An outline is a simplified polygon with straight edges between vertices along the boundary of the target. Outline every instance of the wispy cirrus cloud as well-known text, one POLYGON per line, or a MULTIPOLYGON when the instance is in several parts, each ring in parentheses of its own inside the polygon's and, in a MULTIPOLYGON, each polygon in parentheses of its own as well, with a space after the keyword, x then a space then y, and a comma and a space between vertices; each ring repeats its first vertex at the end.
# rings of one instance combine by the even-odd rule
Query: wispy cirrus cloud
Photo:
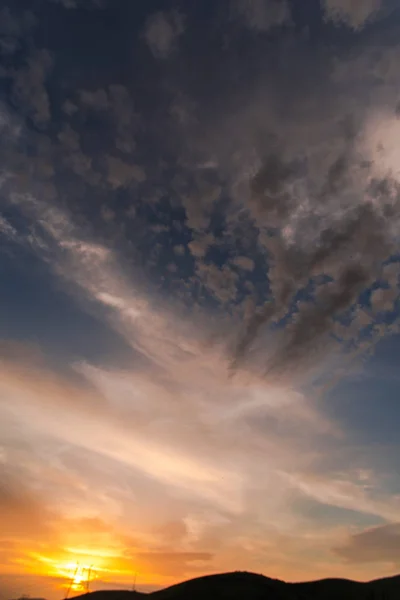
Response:
POLYGON ((340 22, 356 30, 362 29, 365 25, 374 20, 374 19, 384 7, 384 2, 381 0, 367 0, 364 2, 360 2, 357 0, 344 1, 346 0, 322 0, 326 18, 333 21, 340 22))
MULTIPOLYGON (((233 383, 227 376, 228 362, 224 355, 205 352, 202 341, 185 337, 184 343, 171 331, 171 316, 167 319, 154 315, 148 305, 134 294, 122 275, 116 277, 111 251, 84 242, 77 237, 72 224, 63 213, 51 211, 46 214, 46 232, 51 234, 55 243, 67 253, 61 262, 52 263, 56 272, 66 278, 86 295, 111 311, 111 320, 156 366, 154 383, 150 385, 146 378, 118 372, 114 374, 84 365, 79 366, 79 370, 107 401, 102 409, 97 405, 96 424, 92 427, 79 421, 70 411, 61 418, 55 413, 54 418, 66 425, 57 429, 63 441, 107 456, 144 472, 159 480, 195 494, 228 510, 244 510, 242 503, 248 481, 244 473, 251 473, 255 455, 268 451, 274 454, 274 463, 270 475, 275 481, 278 502, 291 489, 296 489, 316 500, 343 508, 360 510, 360 500, 358 487, 346 486, 344 493, 325 483, 298 481, 284 474, 293 460, 296 442, 269 431, 268 441, 257 437, 248 452, 235 454, 234 436, 246 433, 246 418, 264 414, 279 420, 290 410, 295 421, 317 436, 331 429, 328 423, 303 401, 299 393, 269 386, 265 382, 247 379, 242 387, 239 382, 233 383), (226 453, 229 448, 231 466, 233 452, 236 466, 231 473, 223 468, 214 472, 205 459, 189 458, 186 443, 197 441, 202 455, 217 431, 217 437, 214 441, 213 460, 215 465, 217 451, 221 453, 221 466, 227 459, 226 453), (128 429, 125 435, 121 417, 129 420, 131 426, 151 431, 159 442, 154 445, 145 439, 132 441, 128 429), (224 425, 228 419, 236 424, 236 433, 232 436, 224 425), (104 449, 102 442, 103 435, 117 441, 104 449), (189 437, 184 432, 194 418, 194 428, 189 437), (113 427, 110 422, 109 410, 114 411, 117 419, 113 427), (154 412, 160 415, 160 421, 152 424, 154 412), (175 411, 180 420, 172 428, 175 411), (103 411, 105 431, 100 426, 103 411), (179 404, 185 398, 186 408, 179 404), (187 366, 182 373, 182 363, 187 366), (213 401, 218 395, 218 405, 213 401)), ((361 510, 382 517, 393 516, 389 509, 379 508, 379 504, 367 500, 361 510)), ((36 420, 47 432, 55 429, 51 414, 36 420)), ((29 209, 40 210, 40 204, 29 198, 29 209)), ((30 421, 32 417, 32 399, 24 417, 30 421)), ((287 416, 282 422, 283 432, 286 425, 293 436, 287 416)), ((13 402, 13 409, 25 413, 23 409, 13 402)), ((301 437, 296 443, 304 444, 301 437)))
POLYGON ((144 37, 151 51, 156 58, 162 59, 166 59, 173 50, 178 39, 183 33, 185 29, 184 16, 176 10, 170 11, 159 11, 149 16, 145 25, 144 33, 144 37))
POLYGON ((266 3, 259 0, 231 0, 231 13, 237 18, 242 18, 247 26, 257 32, 267 32, 285 24, 290 23, 291 17, 290 6, 286 0, 268 0, 266 3))

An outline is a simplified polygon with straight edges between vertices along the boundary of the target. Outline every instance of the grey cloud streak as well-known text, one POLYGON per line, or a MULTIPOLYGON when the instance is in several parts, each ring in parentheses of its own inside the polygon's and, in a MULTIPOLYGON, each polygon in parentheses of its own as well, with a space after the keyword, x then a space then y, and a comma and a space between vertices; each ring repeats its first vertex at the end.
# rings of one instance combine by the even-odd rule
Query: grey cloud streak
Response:
MULTIPOLYGON (((263 89, 265 82, 260 82, 261 98, 265 97, 264 114, 259 111, 257 97, 250 99, 242 120, 237 116, 237 130, 243 129, 243 141, 250 147, 253 139, 253 154, 245 149, 243 156, 249 158, 240 180, 240 195, 238 199, 249 213, 259 233, 259 243, 267 252, 270 296, 264 306, 257 306, 251 316, 247 316, 234 346, 231 367, 235 371, 261 333, 294 310, 274 356, 273 350, 268 372, 284 370, 286 361, 302 358, 300 363, 307 362, 307 354, 322 338, 326 338, 334 329, 334 317, 352 306, 362 291, 380 277, 382 262, 398 250, 397 234, 399 230, 400 202, 398 177, 390 169, 390 163, 385 167, 385 149, 380 155, 379 144, 385 142, 383 129, 374 131, 376 146, 365 144, 365 135, 370 125, 371 115, 379 114, 383 100, 393 106, 393 120, 396 105, 392 87, 393 72, 387 82, 386 71, 382 71, 383 82, 374 90, 367 111, 360 105, 358 113, 354 112, 355 95, 352 99, 351 77, 357 69, 355 65, 344 73, 340 86, 346 90, 338 96, 336 78, 328 76, 320 82, 312 102, 310 91, 295 96, 297 104, 293 115, 289 112, 285 122, 263 89), (314 281, 314 302, 295 302, 295 295, 307 286, 310 280, 314 281), (331 97, 325 102, 328 89, 331 97), (257 122, 260 130, 256 135, 257 122)), ((390 47, 387 51, 388 58, 393 53, 390 47)))
POLYGON ((384 6, 384 0, 322 0, 322 4, 325 12, 325 18, 335 22, 342 23, 355 30, 360 30, 376 18, 384 6))
MULTIPOLYGON (((335 222, 327 213, 320 220, 311 210, 307 217, 318 233, 314 242, 303 247, 297 243, 288 243, 282 234, 285 224, 295 210, 298 199, 291 194, 286 183, 293 176, 294 168, 284 164, 277 156, 268 159, 251 183, 250 205, 256 217, 274 228, 274 234, 264 237, 270 260, 269 278, 273 296, 267 304, 252 315, 236 343, 232 365, 234 370, 263 327, 281 316, 282 306, 289 310, 288 304, 296 291, 307 284, 308 280, 322 274, 330 278, 331 282, 317 288, 315 302, 297 305, 297 310, 282 336, 282 347, 277 349, 268 368, 269 373, 291 367, 296 359, 302 364, 310 351, 318 349, 318 340, 333 329, 333 317, 353 304, 362 290, 373 282, 378 275, 381 262, 395 249, 395 243, 388 233, 389 225, 385 212, 396 218, 398 213, 398 200, 393 207, 390 198, 379 207, 380 214, 374 206, 374 198, 361 199, 359 204, 346 208, 335 222)), ((328 171, 323 189, 314 200, 317 211, 319 202, 340 195, 340 187, 351 164, 350 159, 342 155, 332 165, 328 171)))
POLYGON ((289 3, 285 0, 231 0, 231 13, 238 18, 243 19, 245 25, 256 32, 266 32, 277 27, 290 23, 291 16, 289 3))
POLYGON ((369 563, 384 562, 396 564, 396 566, 400 564, 400 523, 389 523, 384 525, 369 529, 353 535, 343 544, 335 548, 335 552, 341 557, 350 562, 359 563, 369 563))

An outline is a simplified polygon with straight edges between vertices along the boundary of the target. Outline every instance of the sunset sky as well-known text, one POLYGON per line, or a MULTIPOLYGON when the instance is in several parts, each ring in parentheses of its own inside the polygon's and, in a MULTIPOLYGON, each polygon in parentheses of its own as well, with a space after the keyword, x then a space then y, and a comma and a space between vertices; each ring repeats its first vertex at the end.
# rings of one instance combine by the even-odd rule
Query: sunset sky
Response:
POLYGON ((400 573, 400 346, 398 280, 400 269, 400 0, 0 0, 0 600, 8 600, 24 593, 50 600, 62 598, 75 571, 74 594, 91 566, 91 589, 131 588, 137 572, 137 586, 143 592, 203 574, 241 569, 291 581, 336 576, 365 580, 400 573))

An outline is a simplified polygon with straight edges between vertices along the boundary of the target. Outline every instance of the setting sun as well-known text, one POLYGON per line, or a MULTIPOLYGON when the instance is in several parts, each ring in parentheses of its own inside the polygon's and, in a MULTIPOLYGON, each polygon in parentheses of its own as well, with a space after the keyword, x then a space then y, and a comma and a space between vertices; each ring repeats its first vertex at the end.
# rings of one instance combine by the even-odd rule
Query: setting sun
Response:
POLYGON ((73 575, 71 579, 71 589, 75 591, 81 591, 88 588, 92 577, 93 567, 88 565, 84 565, 80 566, 78 564, 75 568, 73 575))
POLYGON ((103 571, 93 563, 65 562, 61 562, 45 557, 38 557, 42 563, 45 563, 47 567, 46 570, 48 576, 57 578, 61 581, 60 586, 63 589, 67 589, 70 591, 79 592, 89 590, 91 582, 98 578, 99 572, 103 571))

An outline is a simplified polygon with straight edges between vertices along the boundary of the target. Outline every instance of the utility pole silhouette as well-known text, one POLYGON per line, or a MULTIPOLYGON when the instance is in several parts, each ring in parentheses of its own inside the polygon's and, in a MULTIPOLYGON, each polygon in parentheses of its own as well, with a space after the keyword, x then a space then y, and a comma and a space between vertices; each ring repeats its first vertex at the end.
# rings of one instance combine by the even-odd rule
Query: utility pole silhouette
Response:
POLYGON ((65 600, 67 600, 69 596, 71 590, 76 578, 78 571, 79 567, 79 563, 77 563, 76 566, 75 570, 72 576, 69 587, 68 588, 67 593, 65 597, 65 600))
POLYGON ((87 579, 86 584, 86 593, 89 593, 90 591, 90 578, 93 567, 93 565, 92 565, 88 568, 87 572, 88 571, 87 579))
POLYGON ((133 587, 133 591, 136 592, 136 584, 137 576, 137 572, 135 572, 134 579, 133 587))

